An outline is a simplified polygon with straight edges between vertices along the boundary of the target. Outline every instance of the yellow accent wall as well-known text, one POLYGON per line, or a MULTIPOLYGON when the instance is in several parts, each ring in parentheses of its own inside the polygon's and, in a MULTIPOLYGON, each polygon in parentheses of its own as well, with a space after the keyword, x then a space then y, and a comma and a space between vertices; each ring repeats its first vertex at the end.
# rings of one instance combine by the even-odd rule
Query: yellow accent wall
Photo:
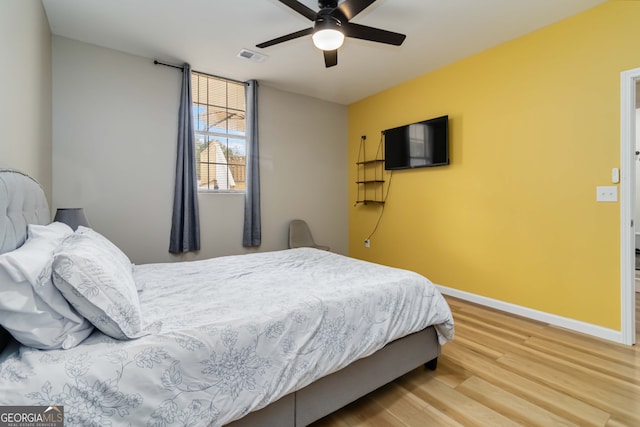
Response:
POLYGON ((595 188, 599 185, 611 185, 611 169, 620 163, 620 72, 640 67, 640 1, 614 0, 565 20, 444 67, 370 97, 349 106, 350 256, 417 271, 436 284, 620 331, 620 203, 596 203, 595 188), (367 250, 363 243, 375 227, 382 208, 372 204, 356 206, 356 165, 360 135, 367 135, 367 153, 374 154, 383 129, 445 115, 450 119, 450 166, 386 172, 388 195, 383 216, 367 250))

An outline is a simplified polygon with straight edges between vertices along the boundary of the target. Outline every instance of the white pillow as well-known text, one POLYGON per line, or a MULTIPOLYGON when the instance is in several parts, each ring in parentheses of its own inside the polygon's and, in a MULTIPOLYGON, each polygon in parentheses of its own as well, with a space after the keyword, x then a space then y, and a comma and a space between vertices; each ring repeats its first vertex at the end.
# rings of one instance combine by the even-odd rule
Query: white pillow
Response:
POLYGON ((52 223, 47 226, 35 225, 28 225, 28 237, 23 246, 13 251, 0 255, 0 324, 17 340, 25 345, 41 349, 73 348, 92 333, 94 327, 73 309, 54 286, 51 280, 51 266, 54 251, 66 235, 71 234, 72 230, 63 223, 52 223))
POLYGON ((65 224, 59 222, 55 222, 48 225, 42 225, 28 224, 27 239, 21 247, 13 251, 0 255, 0 266, 16 281, 20 281, 27 280, 31 283, 35 283, 45 266, 52 258, 53 253, 64 237, 73 233, 73 230, 65 224))
POLYGON ((62 238, 68 235, 73 233, 73 229, 65 223, 59 222, 53 222, 47 225, 31 224, 28 225, 27 233, 27 237, 32 239, 35 238, 62 238))
POLYGON ((55 285, 75 308, 92 323, 105 334, 118 339, 130 339, 146 335, 157 328, 157 324, 151 325, 149 329, 144 330, 138 296, 132 272, 132 266, 127 257, 118 248, 97 232, 84 227, 80 227, 75 233, 65 238, 55 255, 53 263, 53 280, 55 285))

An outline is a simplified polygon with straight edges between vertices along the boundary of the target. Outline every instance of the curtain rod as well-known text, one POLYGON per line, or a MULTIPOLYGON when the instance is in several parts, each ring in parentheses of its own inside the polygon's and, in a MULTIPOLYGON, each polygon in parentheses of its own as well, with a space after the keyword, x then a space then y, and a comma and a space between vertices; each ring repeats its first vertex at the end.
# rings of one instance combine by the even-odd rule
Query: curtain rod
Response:
MULTIPOLYGON (((211 74, 193 70, 196 73, 216 78, 226 80, 245 85, 249 84, 246 82, 236 80, 211 74)), ((181 71, 183 70, 183 67, 165 63, 159 62, 158 60, 154 60, 154 64, 157 65, 161 65, 178 69, 181 71)))

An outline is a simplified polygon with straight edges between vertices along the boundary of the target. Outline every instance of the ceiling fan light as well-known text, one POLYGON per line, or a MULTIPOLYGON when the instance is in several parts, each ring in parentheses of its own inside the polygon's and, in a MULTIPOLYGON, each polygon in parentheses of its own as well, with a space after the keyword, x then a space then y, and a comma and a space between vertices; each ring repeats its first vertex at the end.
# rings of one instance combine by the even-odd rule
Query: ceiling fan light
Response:
POLYGON ((338 30, 334 29, 322 29, 313 33, 312 39, 315 46, 320 49, 324 51, 328 51, 335 50, 342 46, 344 39, 344 34, 338 30))

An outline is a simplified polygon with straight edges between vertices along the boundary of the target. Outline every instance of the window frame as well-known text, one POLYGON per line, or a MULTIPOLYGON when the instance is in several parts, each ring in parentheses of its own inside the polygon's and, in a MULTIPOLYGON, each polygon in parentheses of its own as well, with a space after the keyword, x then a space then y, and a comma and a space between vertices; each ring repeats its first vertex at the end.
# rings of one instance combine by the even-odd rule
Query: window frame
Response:
POLYGON ((207 194, 246 194, 247 151, 246 107, 246 83, 233 80, 196 71, 192 71, 192 106, 195 144, 195 161, 198 174, 198 193, 207 194), (198 126, 202 115, 208 115, 207 108, 226 112, 226 117, 223 121, 228 122, 234 114, 239 115, 244 124, 242 131, 233 131, 227 123, 226 128, 215 128, 207 122, 202 126, 198 126), (217 104, 213 101, 209 102, 210 88, 206 89, 206 101, 201 103, 200 88, 194 84, 194 74, 199 84, 203 78, 207 82, 211 80, 224 83, 225 88, 224 97, 224 105, 217 104), (231 179, 235 182, 243 182, 242 188, 223 188, 215 189, 211 184, 215 179, 210 178, 212 166, 216 176, 216 165, 222 165, 227 175, 226 182, 231 179), (216 141, 223 152, 225 163, 210 158, 210 152, 207 153, 207 161, 203 162, 200 154, 216 141), (230 144, 233 140, 242 142, 244 152, 239 155, 244 158, 244 163, 234 163, 229 155, 230 144), (243 110, 230 105, 230 84, 242 88, 243 110), (202 175, 201 168, 207 169, 207 186, 200 185, 202 175), (199 141, 205 142, 203 150, 199 150, 199 141), (197 113, 200 108, 206 109, 203 113, 197 113), (198 96, 193 95, 197 90, 198 96), (241 168, 239 172, 232 172, 241 168), (237 180, 238 176, 243 180, 237 180))

